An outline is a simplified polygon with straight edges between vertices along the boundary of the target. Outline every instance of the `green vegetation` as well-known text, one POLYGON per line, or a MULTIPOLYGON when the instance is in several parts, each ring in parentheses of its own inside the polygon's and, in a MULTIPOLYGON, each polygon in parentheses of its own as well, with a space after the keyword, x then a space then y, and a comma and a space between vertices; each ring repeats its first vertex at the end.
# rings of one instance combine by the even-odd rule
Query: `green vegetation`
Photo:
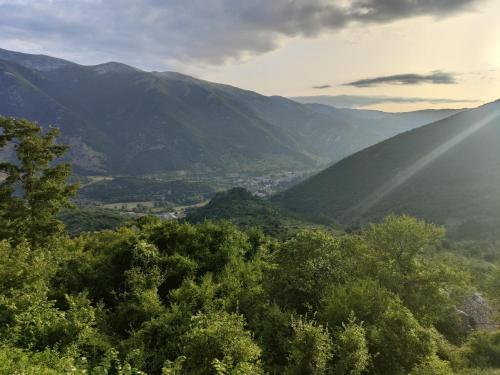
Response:
POLYGON ((178 180, 170 181, 162 181, 143 178, 127 177, 118 177, 111 180, 100 181, 84 186, 79 192, 79 198, 104 203, 155 201, 160 201, 183 205, 188 205, 200 202, 209 198, 214 194, 214 190, 209 184, 192 182, 178 180))
POLYGON ((449 235, 456 239, 491 240, 500 238, 500 151, 496 141, 500 136, 500 100, 473 110, 465 111, 441 121, 402 134, 364 150, 343 160, 322 172, 285 192, 274 197, 274 201, 279 203, 288 210, 314 218, 324 216, 348 226, 357 226, 380 220, 388 214, 407 214, 446 226, 449 235))
POLYGON ((6 119, 0 116, 0 148, 13 146, 17 157, 17 163, 0 162, 0 173, 6 175, 0 186, 0 238, 9 238, 18 242, 23 237, 35 244, 41 244, 62 232, 62 227, 57 215, 62 208, 69 206, 69 200, 76 192, 77 185, 66 185, 66 181, 70 174, 70 164, 61 163, 54 166, 50 162, 64 154, 66 147, 54 143, 58 132, 54 127, 42 136, 40 127, 25 120, 6 119))
MULTIPOLYGON (((254 230, 246 232, 227 222, 194 224, 143 217, 116 229, 84 234, 72 238, 59 229, 45 238, 46 225, 28 226, 31 210, 14 211, 11 202, 16 202, 16 207, 30 207, 29 194, 23 191, 33 185, 21 185, 21 191, 8 189, 17 169, 4 167, 8 177, 2 184, 1 217, 15 236, 2 234, 0 242, 0 374, 67 374, 250 375, 259 374, 316 375, 339 374, 410 375, 495 374, 500 368, 499 330, 477 330, 473 325, 495 322, 474 321, 473 316, 460 310, 472 293, 479 290, 489 297, 491 307, 498 298, 500 266, 490 263, 481 269, 468 258, 450 253, 450 244, 445 242, 443 228, 406 216, 392 216, 356 234, 338 235, 319 229, 303 230, 287 238, 279 239, 254 230)), ((65 165, 32 164, 29 156, 24 162, 34 166, 33 173, 47 183, 35 185, 53 210, 46 210, 42 222, 62 229, 56 208, 64 206, 74 187, 65 187, 63 174, 49 174, 53 167, 68 172, 65 165)), ((41 150, 48 163, 60 153, 51 154, 53 133, 43 139, 35 125, 20 121, 1 119, 2 134, 21 134, 19 146, 41 150), (22 138, 24 128, 29 130, 30 138, 22 138)), ((4 138, 4 144, 15 138, 4 138)))
POLYGON ((116 229, 131 219, 128 218, 121 213, 114 210, 95 208, 74 208, 72 209, 63 211, 61 215, 61 219, 65 226, 68 234, 73 235, 83 232, 90 231, 98 231, 116 229))
POLYGON ((200 223, 206 220, 226 220, 230 221, 242 229, 259 228, 267 234, 280 237, 286 237, 299 230, 314 227, 314 225, 302 219, 296 215, 289 213, 270 202, 254 195, 242 188, 235 188, 225 192, 217 193, 213 199, 205 206, 190 211, 187 216, 187 220, 192 223, 200 223))

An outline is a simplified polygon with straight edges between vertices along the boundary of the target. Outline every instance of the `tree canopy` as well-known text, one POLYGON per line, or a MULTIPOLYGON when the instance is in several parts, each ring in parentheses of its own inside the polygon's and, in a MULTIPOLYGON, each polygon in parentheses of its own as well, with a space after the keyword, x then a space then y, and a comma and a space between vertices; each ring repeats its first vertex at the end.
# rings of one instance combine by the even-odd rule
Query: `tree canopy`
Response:
POLYGON ((0 117, 0 148, 12 148, 16 154, 14 160, 0 163, 0 173, 4 174, 4 178, 0 185, 0 219, 3 224, 0 229, 0 236, 18 240, 25 239, 34 244, 42 244, 55 235, 63 233, 62 224, 58 217, 60 210, 69 206, 69 199, 76 193, 76 186, 66 184, 71 172, 71 165, 61 162, 54 164, 55 159, 63 156, 68 147, 54 143, 59 131, 55 128, 51 128, 43 134, 41 126, 26 120, 0 117))

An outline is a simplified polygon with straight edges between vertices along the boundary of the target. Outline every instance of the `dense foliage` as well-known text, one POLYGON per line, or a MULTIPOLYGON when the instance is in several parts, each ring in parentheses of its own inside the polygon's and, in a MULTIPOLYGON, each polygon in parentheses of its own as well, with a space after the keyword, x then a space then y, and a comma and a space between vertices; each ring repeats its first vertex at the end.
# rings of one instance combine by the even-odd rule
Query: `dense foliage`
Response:
POLYGON ((264 233, 279 237, 287 236, 301 229, 311 228, 312 224, 295 215, 264 199, 256 196, 242 188, 234 188, 227 191, 218 193, 213 197, 207 205, 190 211, 187 216, 187 220, 192 223, 200 223, 206 220, 226 220, 231 222, 243 229, 250 229, 254 227, 258 227, 262 229, 264 233))
POLYGON ((87 185, 81 188, 79 192, 79 198, 106 203, 125 202, 162 201, 186 205, 193 204, 208 199, 213 195, 214 191, 212 187, 205 183, 181 181, 182 180, 164 181, 134 177, 118 177, 111 180, 104 180, 87 185))
MULTIPOLYGON (((2 235, 0 246, 0 374, 161 374, 165 375, 342 374, 494 374, 500 367, 500 332, 493 330, 477 330, 479 323, 461 309, 470 295, 479 288, 492 301, 498 300, 499 270, 493 263, 479 272, 462 257, 449 255, 449 249, 442 245, 444 230, 440 227, 405 216, 391 216, 359 233, 339 236, 320 229, 303 230, 286 239, 276 239, 254 229, 244 232, 227 222, 194 224, 143 217, 118 229, 82 234, 74 239, 59 231, 41 242, 45 228, 39 233, 20 231, 15 238, 2 235)), ((13 193, 2 197, 2 202, 15 197, 13 193)), ((50 199, 63 199, 58 195, 52 196, 47 189, 50 199)), ((48 214, 49 219, 58 222, 57 216, 48 214)), ((2 222, 11 211, 3 211, 2 222)))
POLYGON ((64 210, 61 215, 61 219, 66 227, 67 234, 74 235, 88 231, 100 231, 110 229, 116 229, 130 220, 130 218, 121 213, 114 210, 99 208, 72 208, 74 209, 64 210))
POLYGON ((76 191, 76 185, 66 185, 66 181, 70 174, 70 165, 66 163, 51 165, 52 161, 65 153, 66 147, 54 143, 59 130, 52 128, 43 135, 40 127, 25 120, 5 119, 0 116, 0 148, 14 147, 17 159, 12 162, 0 162, 0 173, 5 177, 0 186, 0 236, 17 241, 21 238, 29 239, 33 244, 39 244, 62 232, 62 227, 57 216, 61 209, 69 206, 69 199, 76 191))

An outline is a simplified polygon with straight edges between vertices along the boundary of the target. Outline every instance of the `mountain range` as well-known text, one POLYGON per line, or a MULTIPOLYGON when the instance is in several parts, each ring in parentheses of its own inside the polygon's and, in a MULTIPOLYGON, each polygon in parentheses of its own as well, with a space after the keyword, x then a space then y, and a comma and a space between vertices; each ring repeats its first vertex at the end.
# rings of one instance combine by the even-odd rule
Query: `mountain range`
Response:
MULTIPOLYGON (((26 54, 0 49, 0 115, 26 118, 39 122, 42 126, 53 125, 61 129, 62 141, 71 145, 70 158, 77 174, 140 175, 165 172, 200 171, 215 174, 223 174, 229 172, 250 173, 288 169, 311 169, 337 161, 353 153, 397 134, 452 115, 458 110, 421 111, 402 113, 342 109, 316 104, 303 104, 278 96, 268 96, 226 85, 208 82, 174 72, 148 72, 116 62, 87 66, 48 56, 26 54)), ((2 157, 8 157, 6 149, 2 157)))
POLYGON ((291 211, 315 218, 327 217, 345 225, 357 225, 377 220, 391 213, 412 215, 445 225, 451 234, 455 233, 465 237, 473 235, 483 239, 492 236, 498 238, 500 231, 500 100, 486 105, 459 113, 434 123, 404 133, 365 149, 346 158, 316 175, 284 192, 273 197, 274 201, 291 211))

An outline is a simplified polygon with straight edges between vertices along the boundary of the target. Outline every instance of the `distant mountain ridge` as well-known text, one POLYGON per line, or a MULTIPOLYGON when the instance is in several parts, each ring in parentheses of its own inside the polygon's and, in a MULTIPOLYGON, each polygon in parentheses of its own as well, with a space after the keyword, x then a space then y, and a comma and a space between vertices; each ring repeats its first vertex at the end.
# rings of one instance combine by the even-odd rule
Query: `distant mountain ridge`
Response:
POLYGON ((439 98, 411 97, 406 97, 379 95, 312 95, 310 96, 305 96, 289 97, 293 100, 305 104, 321 104, 341 108, 364 108, 375 105, 391 103, 392 104, 411 104, 421 103, 445 105, 456 104, 470 106, 479 103, 479 100, 461 99, 439 98))
POLYGON ((49 71, 77 64, 61 59, 44 55, 39 55, 20 53, 22 52, 11 51, 0 48, 0 59, 7 61, 13 62, 26 68, 41 71, 49 71))
POLYGON ((208 82, 174 72, 147 72, 116 62, 85 66, 48 56, 24 54, 0 49, 0 115, 26 118, 37 121, 42 125, 52 124, 61 128, 63 141, 72 145, 70 156, 77 172, 84 174, 140 175, 153 173, 187 171, 204 171, 216 174, 231 172, 250 173, 273 170, 314 168, 335 161, 396 134, 448 116, 454 111, 438 111, 424 115, 420 113, 386 114, 379 112, 344 110, 323 106, 301 104, 282 97, 268 97, 249 91, 230 86, 208 82))
POLYGON ((500 236, 500 131, 500 100, 478 108, 460 113, 426 126, 396 136, 348 157, 291 189, 274 197, 274 201, 292 211, 314 217, 325 216, 347 225, 377 220, 390 213, 409 214, 444 224, 453 232, 462 234, 473 233, 480 236, 500 236))

